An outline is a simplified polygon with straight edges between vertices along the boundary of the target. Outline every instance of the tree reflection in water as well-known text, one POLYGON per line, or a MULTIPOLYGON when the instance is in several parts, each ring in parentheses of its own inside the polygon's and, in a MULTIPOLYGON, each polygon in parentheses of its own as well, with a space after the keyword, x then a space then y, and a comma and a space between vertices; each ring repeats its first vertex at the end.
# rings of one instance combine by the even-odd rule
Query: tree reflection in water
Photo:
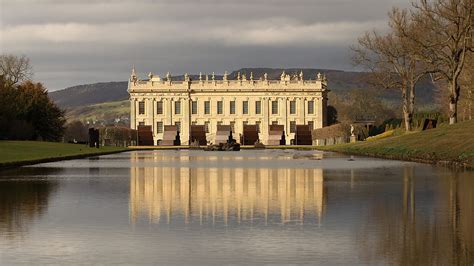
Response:
POLYGON ((432 177, 440 179, 436 187, 428 188, 423 179, 417 178, 413 167, 406 167, 403 174, 403 184, 400 188, 402 193, 396 195, 387 193, 385 200, 369 201, 369 211, 366 224, 360 230, 357 235, 357 239, 362 249, 363 261, 372 262, 389 261, 401 265, 422 265, 426 264, 449 265, 472 265, 474 261, 474 232, 473 228, 474 214, 474 179, 472 173, 464 173, 456 172, 448 176, 432 177), (401 195, 401 199, 393 200, 397 195, 401 195))
MULTIPOLYGON (((26 168, 21 168, 2 172, 2 179, 0 179, 0 235, 7 238, 14 238, 25 234, 28 230, 28 226, 34 223, 37 218, 38 220, 47 209, 49 200, 51 196, 55 191, 57 186, 56 182, 38 179, 34 180, 23 180, 17 177, 23 174, 28 175, 33 171, 37 173, 38 169, 26 168), (15 180, 8 179, 10 173, 15 176, 15 180)), ((41 170, 41 174, 50 173, 55 170, 45 168, 41 170)))

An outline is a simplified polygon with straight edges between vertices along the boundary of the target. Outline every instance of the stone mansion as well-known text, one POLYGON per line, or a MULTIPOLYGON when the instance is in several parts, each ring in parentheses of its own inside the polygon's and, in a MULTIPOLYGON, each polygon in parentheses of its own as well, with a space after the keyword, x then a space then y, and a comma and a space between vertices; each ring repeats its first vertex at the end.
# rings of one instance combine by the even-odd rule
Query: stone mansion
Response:
POLYGON ((258 139, 264 144, 269 143, 269 137, 272 125, 278 125, 282 128, 284 133, 283 144, 290 145, 294 139, 297 126, 306 125, 312 129, 320 128, 326 126, 327 90, 327 78, 318 72, 312 79, 305 79, 302 72, 291 76, 283 72, 278 80, 269 80, 267 74, 255 79, 252 72, 249 76, 239 73, 236 78, 230 79, 227 72, 218 81, 214 75, 199 75, 198 80, 192 80, 188 74, 184 74, 184 80, 173 80, 169 72, 164 79, 150 73, 147 80, 140 80, 133 69, 129 80, 128 91, 130 95, 131 107, 131 128, 136 129, 140 126, 150 126, 154 145, 159 145, 164 136, 165 127, 172 125, 178 130, 182 145, 189 145, 192 125, 202 125, 205 130, 207 143, 215 143, 216 134, 219 125, 229 125, 236 141, 244 132, 245 125, 255 125, 258 131, 258 139))

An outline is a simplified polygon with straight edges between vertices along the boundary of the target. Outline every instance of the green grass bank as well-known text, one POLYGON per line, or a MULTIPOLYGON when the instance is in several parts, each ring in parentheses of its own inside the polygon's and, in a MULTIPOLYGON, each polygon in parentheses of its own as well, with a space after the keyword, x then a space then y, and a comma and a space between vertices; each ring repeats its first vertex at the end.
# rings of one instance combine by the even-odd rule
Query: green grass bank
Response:
POLYGON ((61 143, 33 141, 0 141, 0 168, 7 168, 46 162, 62 160, 82 158, 90 156, 108 154, 121 152, 129 150, 128 148, 118 147, 112 147, 90 148, 85 145, 61 143))
POLYGON ((454 125, 442 125, 438 128, 425 131, 408 133, 396 136, 375 137, 370 141, 366 141, 350 144, 346 144, 318 147, 318 149, 356 155, 361 155, 393 159, 405 160, 429 163, 464 167, 474 169, 474 121, 467 121, 458 123, 454 125))

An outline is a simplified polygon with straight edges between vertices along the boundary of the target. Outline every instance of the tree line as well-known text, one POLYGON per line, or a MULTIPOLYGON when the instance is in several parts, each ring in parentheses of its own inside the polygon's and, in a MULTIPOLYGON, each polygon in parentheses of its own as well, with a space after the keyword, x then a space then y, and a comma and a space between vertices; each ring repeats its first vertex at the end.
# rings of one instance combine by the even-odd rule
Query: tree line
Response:
POLYGON ((473 16, 474 4, 472 0, 415 0, 410 9, 402 9, 394 7, 389 14, 388 31, 382 31, 374 30, 366 33, 358 39, 358 44, 352 47, 354 63, 368 71, 368 81, 377 88, 400 89, 401 95, 403 116, 406 130, 411 132, 415 113, 415 92, 417 84, 424 79, 429 79, 439 90, 438 98, 443 100, 447 110, 450 124, 458 122, 459 104, 465 104, 464 111, 468 110, 469 118, 472 118, 472 90, 474 62, 473 52, 473 16), (462 100, 465 91, 467 102, 462 100))
POLYGON ((32 68, 29 59, 24 56, 19 57, 12 55, 0 55, 0 139, 19 140, 33 140, 58 141, 62 139, 65 127, 64 111, 59 108, 48 96, 47 89, 40 83, 36 83, 31 80, 32 76, 32 68))

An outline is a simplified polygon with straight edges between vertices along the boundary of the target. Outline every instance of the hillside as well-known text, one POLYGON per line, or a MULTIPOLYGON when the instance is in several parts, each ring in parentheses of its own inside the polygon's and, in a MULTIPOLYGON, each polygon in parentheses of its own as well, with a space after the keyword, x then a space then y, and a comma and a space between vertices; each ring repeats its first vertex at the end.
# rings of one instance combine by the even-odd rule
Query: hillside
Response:
POLYGON ((122 101, 116 101, 96 104, 81 106, 71 107, 67 108, 66 117, 68 121, 76 120, 93 122, 96 121, 100 123, 108 124, 121 123, 119 124, 129 125, 130 100, 124 100, 122 101))
MULTIPOLYGON (((74 107, 100 103, 125 100, 128 99, 127 86, 127 82, 108 82, 75 86, 63 90, 51 92, 50 96, 60 107, 74 107)), ((342 93, 352 89, 369 87, 363 80, 364 73, 358 72, 351 72, 335 70, 321 69, 303 69, 305 79, 314 79, 317 72, 325 73, 329 81, 329 87, 335 93, 342 93)), ((287 74, 299 73, 302 69, 287 69, 265 68, 244 68, 228 74, 230 79, 236 78, 237 72, 246 73, 248 77, 252 71, 256 80, 265 74, 267 72, 270 79, 278 79, 284 69, 287 74)), ((432 101, 433 95, 433 89, 429 82, 425 82, 419 86, 417 93, 419 103, 424 103, 432 101)), ((398 101, 400 96, 398 91, 384 91, 384 98, 398 101)), ((184 76, 177 76, 172 78, 178 80, 182 80, 184 76)), ((199 77, 193 74, 191 78, 196 79, 199 77)), ((221 79, 221 76, 216 76, 217 79, 221 79)), ((142 78, 146 78, 142 74, 142 78)))
POLYGON ((64 108, 82 106, 100 103, 124 100, 129 98, 127 90, 128 83, 126 82, 107 82, 83 85, 80 85, 49 93, 50 98, 54 100, 59 106, 64 108))

